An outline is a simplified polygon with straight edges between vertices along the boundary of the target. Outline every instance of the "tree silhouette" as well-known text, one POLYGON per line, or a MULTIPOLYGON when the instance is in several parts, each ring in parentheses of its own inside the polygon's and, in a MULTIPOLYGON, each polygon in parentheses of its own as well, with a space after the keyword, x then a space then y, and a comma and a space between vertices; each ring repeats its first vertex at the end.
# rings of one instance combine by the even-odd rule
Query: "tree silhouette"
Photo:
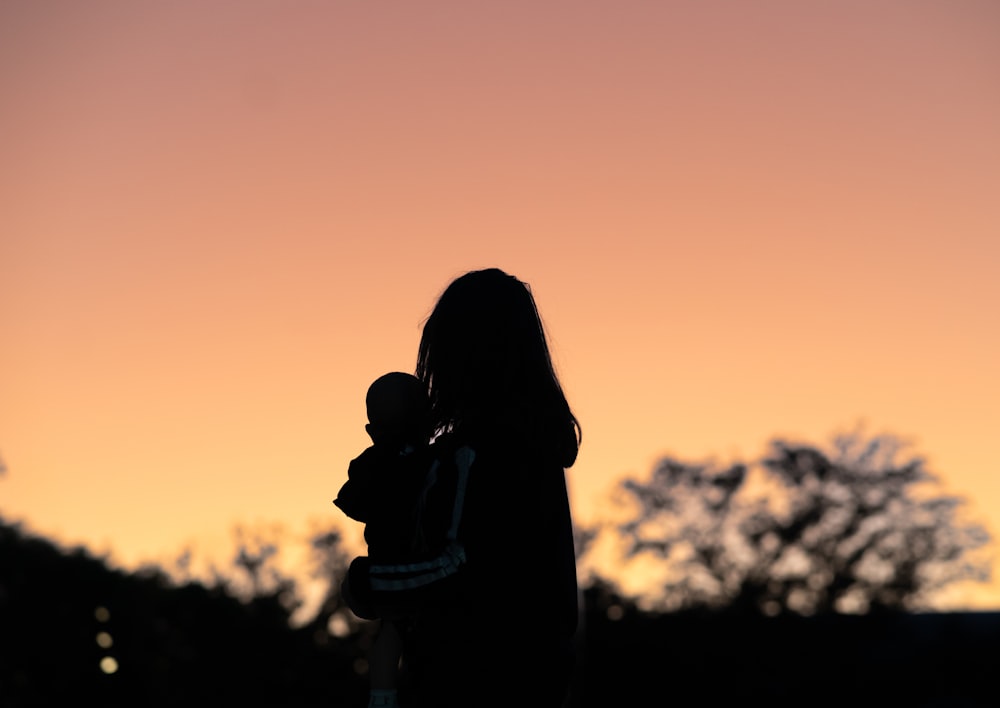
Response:
MULTIPOLYGON (((295 584, 272 567, 276 550, 270 543, 245 536, 236 554, 234 575, 207 584, 191 579, 178 583, 153 564, 129 573, 80 548, 67 549, 0 518, 0 703, 6 708, 93 702, 107 706, 142 705, 150 707, 240 705, 363 705, 367 686, 357 667, 365 652, 357 633, 330 634, 324 617, 296 627, 290 617, 298 604, 295 584)), ((326 534, 324 550, 331 587, 338 587, 344 551, 336 534, 326 534)))
POLYGON ((625 496, 638 504, 637 516, 613 528, 626 542, 625 558, 645 556, 664 560, 668 577, 656 602, 664 609, 707 608, 772 615, 787 612, 806 614, 917 609, 926 605, 935 591, 960 580, 987 581, 990 568, 976 552, 991 541, 984 527, 958 519, 963 499, 942 494, 937 480, 920 457, 902 457, 903 442, 888 434, 866 439, 857 432, 836 437, 829 453, 810 445, 773 440, 768 454, 755 465, 734 464, 721 470, 709 464, 687 464, 668 457, 659 463, 648 481, 627 480, 622 483, 625 496))
POLYGON ((339 531, 331 529, 314 532, 310 538, 310 576, 324 585, 321 600, 310 622, 319 634, 325 633, 335 636, 349 636, 358 635, 366 642, 372 638, 374 629, 371 622, 360 620, 348 607, 341 594, 340 583, 345 579, 351 558, 344 548, 343 539, 339 531))

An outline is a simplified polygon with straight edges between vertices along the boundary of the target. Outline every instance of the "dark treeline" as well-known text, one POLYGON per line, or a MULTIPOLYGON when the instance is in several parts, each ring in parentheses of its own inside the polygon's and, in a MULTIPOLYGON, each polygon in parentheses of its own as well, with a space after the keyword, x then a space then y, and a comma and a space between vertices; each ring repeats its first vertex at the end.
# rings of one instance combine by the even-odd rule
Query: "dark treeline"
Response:
POLYGON ((341 639, 327 631, 323 614, 300 628, 290 624, 291 607, 283 587, 242 600, 224 584, 174 583, 154 568, 132 573, 116 570, 81 549, 63 550, 47 540, 24 533, 17 525, 0 524, 0 705, 5 708, 74 705, 173 707, 210 705, 337 706, 365 705, 366 679, 356 668, 363 653, 364 634, 359 631, 341 639))
MULTIPOLYGON (((601 536, 623 542, 622 565, 641 555, 670 571, 670 580, 642 599, 624 596, 614 580, 592 573, 582 586, 578 668, 570 708, 645 705, 715 706, 735 702, 775 706, 998 706, 995 674, 1000 668, 1000 613, 924 613, 934 592, 960 580, 987 581, 989 531, 963 517, 964 500, 942 493, 921 457, 900 456, 900 441, 885 436, 867 440, 853 434, 836 439, 833 450, 775 440, 765 458, 755 463, 718 466, 664 458, 646 479, 625 479, 622 489, 635 508, 625 522, 578 529, 581 559, 601 536), (754 496, 753 477, 769 486, 767 497, 754 496)), ((310 574, 326 589, 312 616, 303 621, 299 587, 273 567, 276 545, 243 536, 231 572, 209 581, 177 581, 156 565, 126 573, 81 548, 67 549, 0 518, 0 708, 27 708, 75 704, 162 708, 210 706, 358 707, 367 705, 367 652, 374 628, 345 609, 338 590, 349 559, 338 532, 322 532, 311 539, 310 574)), ((524 592, 525 582, 514 578, 511 592, 524 592)))
MULTIPOLYGON (((304 626, 293 625, 285 586, 241 600, 223 584, 174 583, 154 568, 126 574, 81 549, 66 550, 5 523, 0 529, 0 704, 6 708, 79 704, 109 706, 365 706, 366 684, 363 659, 368 634, 365 625, 355 625, 341 638, 327 631, 331 605, 304 626), (101 667, 109 658, 115 661, 113 674, 101 667)), ((573 707, 647 704, 716 705, 736 699, 775 706, 827 705, 996 706, 995 671, 1000 665, 1000 613, 914 614, 887 612, 864 615, 777 616, 720 611, 645 612, 598 579, 584 589, 579 671, 573 707)))
POLYGON ((890 612, 859 615, 836 614, 808 616, 785 614, 776 617, 740 612, 685 611, 666 613, 644 613, 599 586, 587 589, 587 628, 578 690, 581 706, 673 705, 694 706, 752 705, 789 707, 818 706, 949 708, 983 708, 999 705, 996 678, 1000 663, 1000 613, 920 613, 890 612))

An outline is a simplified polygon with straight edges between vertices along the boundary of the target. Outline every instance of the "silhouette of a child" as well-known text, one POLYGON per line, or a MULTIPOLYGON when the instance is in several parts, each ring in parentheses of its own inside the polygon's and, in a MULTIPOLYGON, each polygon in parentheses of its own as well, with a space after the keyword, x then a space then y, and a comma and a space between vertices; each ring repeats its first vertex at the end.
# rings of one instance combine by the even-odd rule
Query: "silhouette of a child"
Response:
MULTIPOLYGON (((390 372, 376 379, 365 394, 368 422, 365 428, 373 443, 349 464, 347 482, 342 486, 334 503, 349 517, 365 524, 364 536, 372 562, 397 562, 412 553, 415 543, 413 514, 416 499, 422 487, 427 466, 426 453, 430 436, 429 401, 425 387, 415 376, 401 372, 390 372)), ((369 654, 370 708, 399 706, 396 682, 402 647, 403 620, 382 620, 369 654)))

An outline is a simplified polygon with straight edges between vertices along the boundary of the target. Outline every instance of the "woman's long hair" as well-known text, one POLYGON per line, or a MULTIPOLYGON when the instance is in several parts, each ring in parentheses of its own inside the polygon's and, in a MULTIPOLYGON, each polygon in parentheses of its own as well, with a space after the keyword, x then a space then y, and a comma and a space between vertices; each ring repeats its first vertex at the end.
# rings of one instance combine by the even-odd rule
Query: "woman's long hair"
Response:
POLYGON ((553 366, 544 329, 529 285, 497 268, 467 272, 453 281, 443 292, 423 328, 415 374, 424 382, 430 398, 432 423, 437 432, 461 431, 479 438, 514 437, 518 442, 560 455, 564 466, 570 466, 575 460, 581 437, 580 425, 569 406, 553 366))

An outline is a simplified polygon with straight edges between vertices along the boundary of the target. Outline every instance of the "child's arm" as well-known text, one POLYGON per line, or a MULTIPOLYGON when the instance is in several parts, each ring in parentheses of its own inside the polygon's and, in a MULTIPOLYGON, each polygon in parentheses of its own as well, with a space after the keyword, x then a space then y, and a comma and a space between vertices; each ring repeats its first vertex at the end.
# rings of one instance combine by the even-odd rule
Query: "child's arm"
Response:
POLYGON ((381 470, 391 463, 391 459, 387 459, 385 452, 372 446, 366 449, 348 465, 348 479, 341 488, 333 503, 352 519, 365 523, 369 520, 373 496, 379 492, 377 482, 381 470))

